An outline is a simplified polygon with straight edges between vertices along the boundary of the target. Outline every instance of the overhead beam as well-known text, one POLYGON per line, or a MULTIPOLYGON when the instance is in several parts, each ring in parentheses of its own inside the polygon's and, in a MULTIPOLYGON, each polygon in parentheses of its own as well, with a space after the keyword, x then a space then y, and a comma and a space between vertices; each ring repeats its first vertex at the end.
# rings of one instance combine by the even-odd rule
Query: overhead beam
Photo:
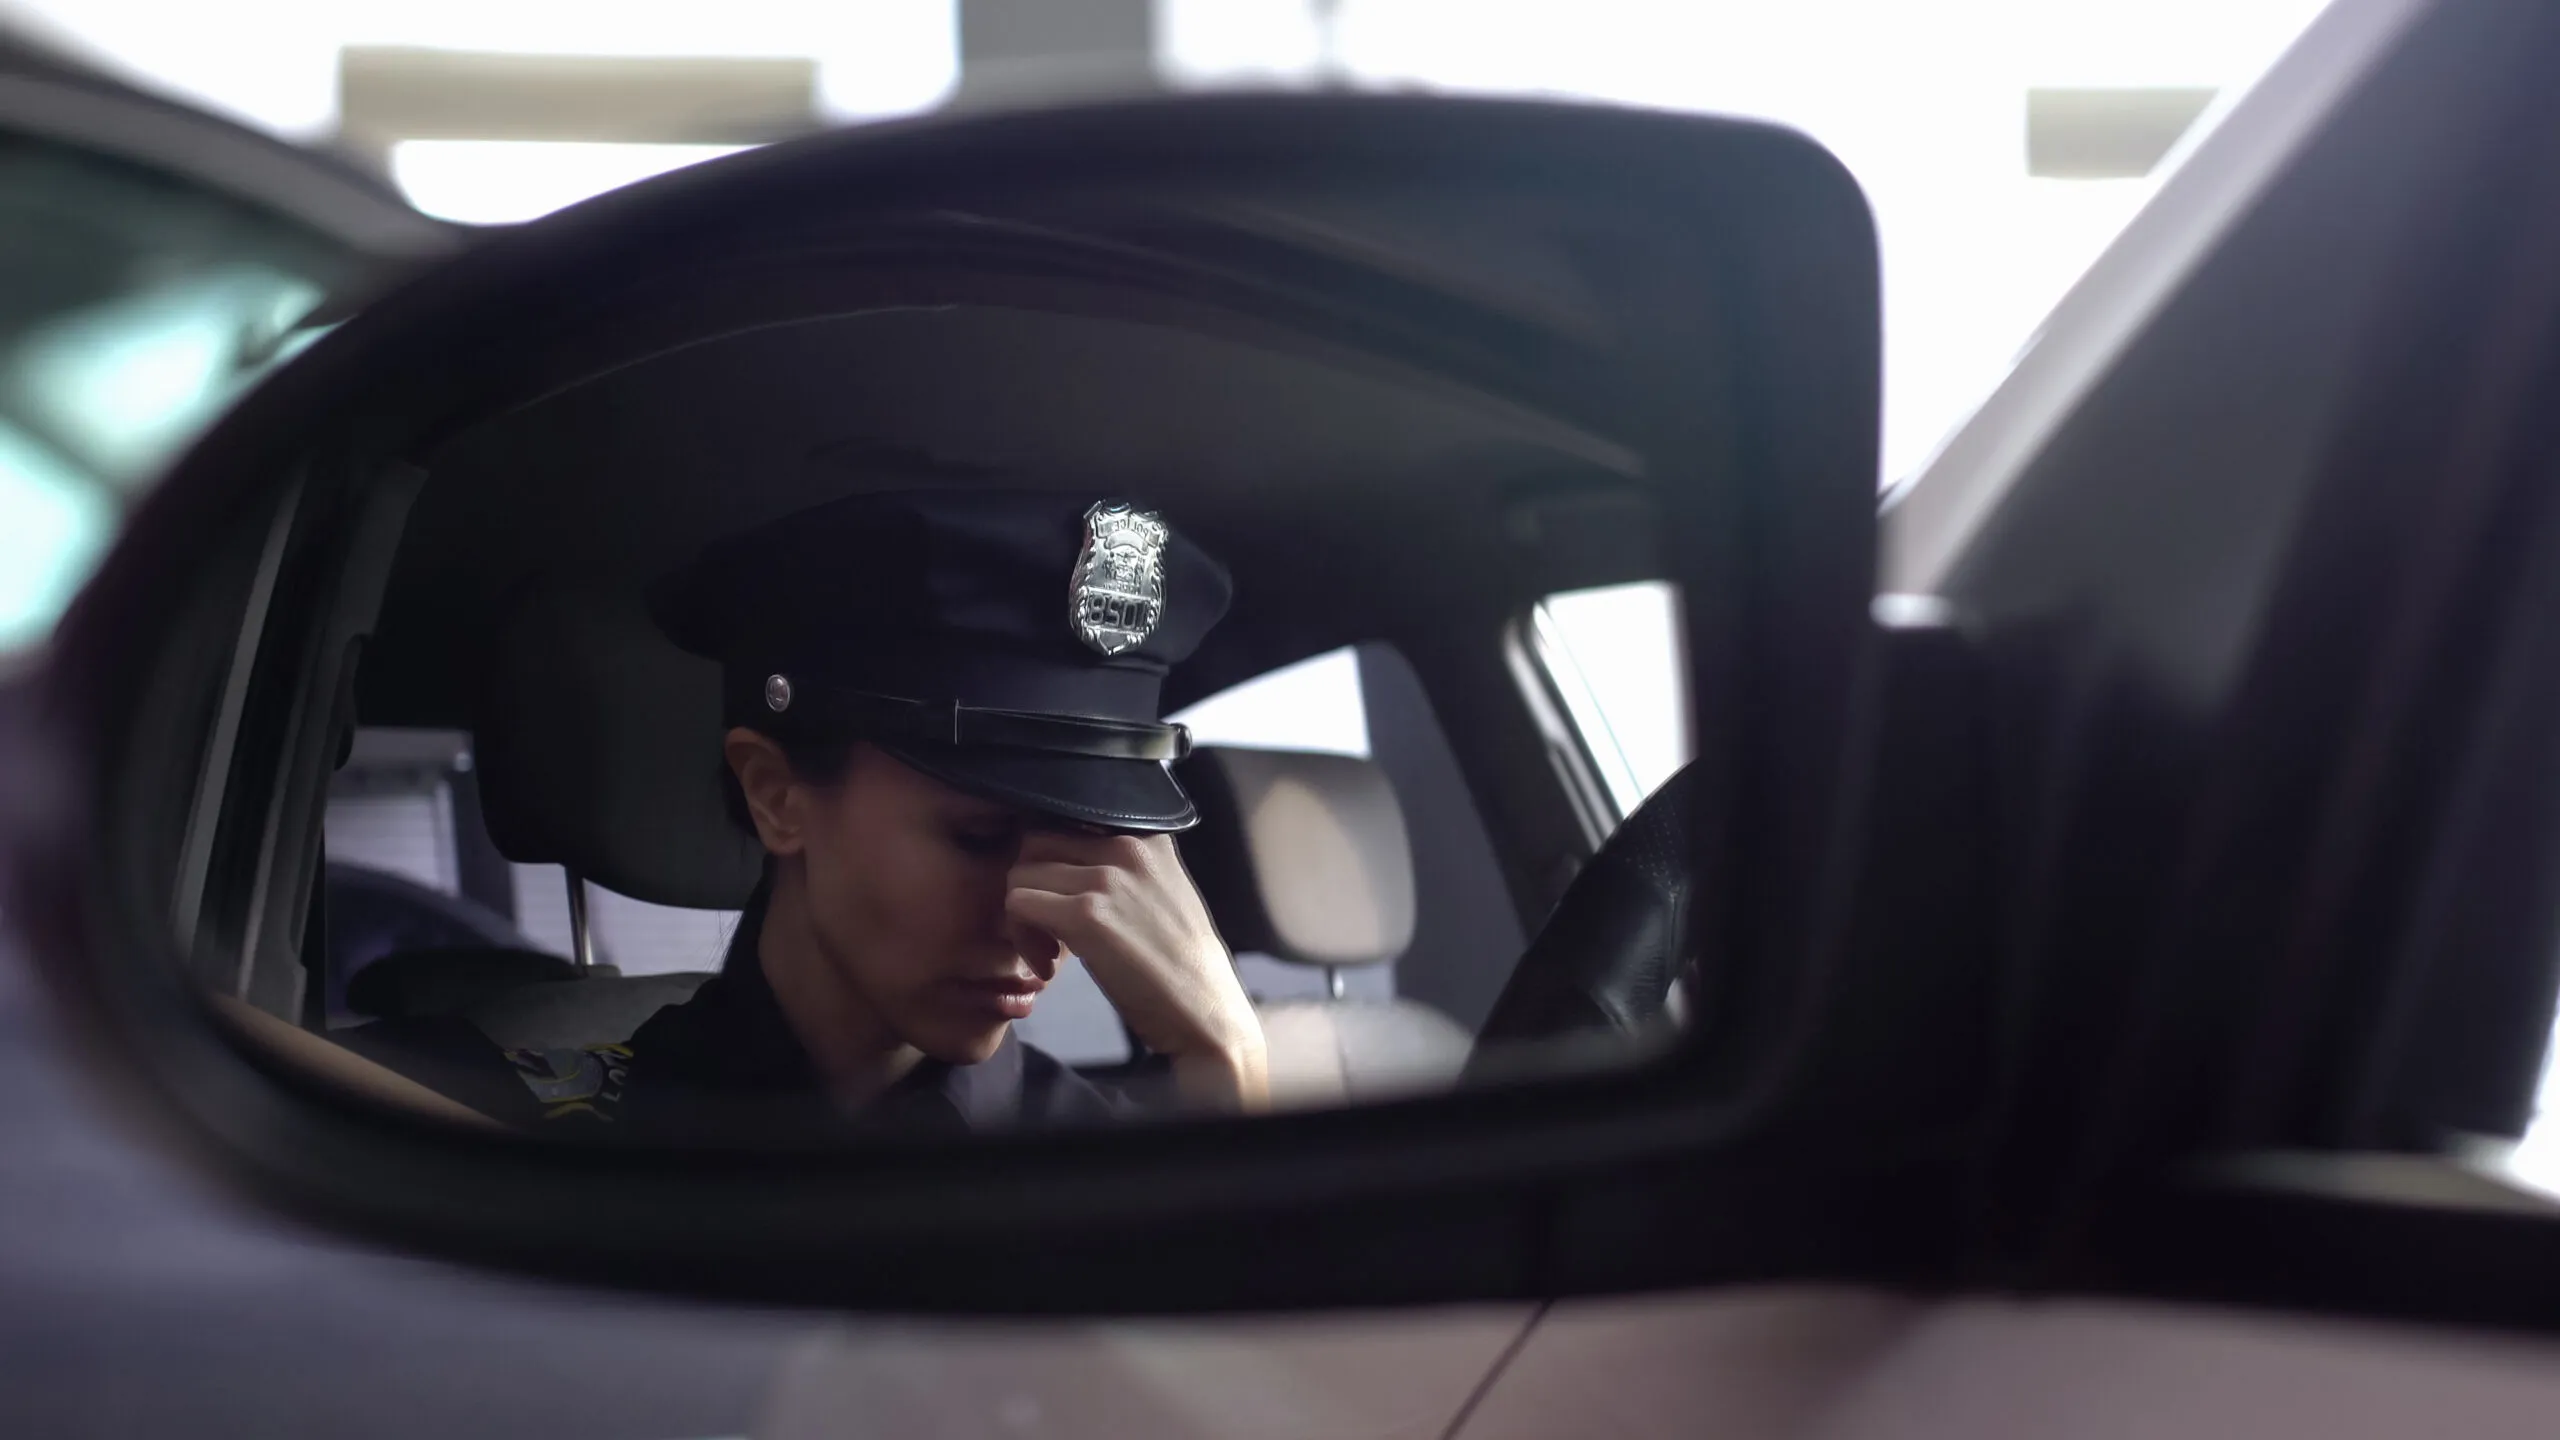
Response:
POLYGON ((2216 96, 2212 88, 2038 88, 2027 91, 2027 155, 2029 175, 2041 178, 2091 179, 2136 178, 2149 174, 2188 131, 2216 96))
POLYGON ((420 139, 752 144, 804 134, 819 126, 817 64, 808 58, 686 58, 529 55, 397 47, 349 47, 339 54, 341 144, 377 158, 400 140, 420 139))
POLYGON ((1155 87, 1155 0, 959 0, 960 98, 966 102, 999 101, 1079 93, 1123 93, 1155 87))

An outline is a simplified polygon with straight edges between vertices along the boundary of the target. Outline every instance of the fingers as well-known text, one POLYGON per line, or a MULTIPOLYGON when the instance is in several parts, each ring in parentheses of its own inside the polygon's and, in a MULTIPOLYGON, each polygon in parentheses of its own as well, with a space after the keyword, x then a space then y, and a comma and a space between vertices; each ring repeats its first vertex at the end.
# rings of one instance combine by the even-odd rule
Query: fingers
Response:
POLYGON ((1160 868, 1172 842, 1166 837, 1111 834, 1035 829, 1024 834, 1019 854, 1020 862, 1051 862, 1092 867, 1117 868, 1146 872, 1160 868))
MULTIPOLYGON (((1030 928, 1048 936, 1067 950, 1082 952, 1094 945, 1107 923, 1104 918, 1115 896, 1124 897, 1132 887, 1133 874, 1124 867, 1027 858, 1018 860, 1009 873, 1006 910, 1017 929, 1030 928)), ((1106 840, 1111 837, 1074 837, 1106 840)))
POLYGON ((1008 878, 1009 888, 1045 890, 1062 895, 1116 893, 1134 887, 1141 892, 1181 871, 1165 838, 1035 832, 1026 836, 1008 878))
POLYGON ((1097 890, 1063 893, 1044 889, 1016 887, 1007 893, 1005 911, 1017 930, 1028 927, 1070 950, 1085 953, 1102 925, 1103 895, 1097 890))
POLYGON ((1226 950, 1168 838, 1036 832, 1026 836, 1016 863, 1008 873, 1004 907, 1008 926, 1049 936, 1083 959, 1088 972, 1138 1041, 1160 1056, 1220 1060, 1260 1054, 1260 1032, 1226 950))
POLYGON ((1035 889, 1060 894, 1074 894, 1106 890, 1116 882, 1113 870, 1107 867, 1051 861, 1032 862, 1024 861, 1016 864, 1008 874, 1008 887, 1035 889))

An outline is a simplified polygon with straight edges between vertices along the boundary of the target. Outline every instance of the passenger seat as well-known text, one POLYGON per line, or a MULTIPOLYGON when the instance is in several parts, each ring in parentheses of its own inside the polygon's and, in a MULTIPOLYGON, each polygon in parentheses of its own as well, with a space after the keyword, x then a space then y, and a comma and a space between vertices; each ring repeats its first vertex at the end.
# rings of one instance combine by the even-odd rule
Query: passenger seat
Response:
POLYGON ((1201 814, 1198 827, 1178 837, 1183 859, 1231 950, 1325 970, 1332 998, 1258 1003, 1269 1052, 1275 1104, 1321 1106, 1443 1088, 1454 1082, 1470 1051, 1470 1035, 1446 1014, 1418 1001, 1343 999, 1339 978, 1346 968, 1391 963, 1406 950, 1414 934, 1415 892, 1412 854, 1401 808, 1383 771, 1370 760, 1342 755, 1204 746, 1178 772, 1201 814))

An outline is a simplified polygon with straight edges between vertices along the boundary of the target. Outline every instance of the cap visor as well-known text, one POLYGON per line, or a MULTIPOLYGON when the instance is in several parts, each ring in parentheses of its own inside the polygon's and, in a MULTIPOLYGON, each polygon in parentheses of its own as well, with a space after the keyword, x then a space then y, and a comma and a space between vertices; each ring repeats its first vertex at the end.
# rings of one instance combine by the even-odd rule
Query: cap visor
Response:
POLYGON ((1154 761, 1117 759, 1026 750, 963 747, 888 741, 875 742, 880 750, 925 775, 964 792, 1059 819, 1116 830, 1166 832, 1190 828, 1199 818, 1191 801, 1165 765, 1154 761))

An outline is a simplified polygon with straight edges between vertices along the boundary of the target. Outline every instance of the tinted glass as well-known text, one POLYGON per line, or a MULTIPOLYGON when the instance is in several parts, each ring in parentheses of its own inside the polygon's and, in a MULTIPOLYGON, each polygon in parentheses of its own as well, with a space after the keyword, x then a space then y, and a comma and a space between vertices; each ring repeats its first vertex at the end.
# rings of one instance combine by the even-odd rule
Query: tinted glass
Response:
POLYGON ((318 333, 306 323, 326 293, 354 268, 348 257, 309 232, 182 178, 62 145, 0 135, 0 652, 40 639, 87 574, 132 497, 245 386, 318 333))

